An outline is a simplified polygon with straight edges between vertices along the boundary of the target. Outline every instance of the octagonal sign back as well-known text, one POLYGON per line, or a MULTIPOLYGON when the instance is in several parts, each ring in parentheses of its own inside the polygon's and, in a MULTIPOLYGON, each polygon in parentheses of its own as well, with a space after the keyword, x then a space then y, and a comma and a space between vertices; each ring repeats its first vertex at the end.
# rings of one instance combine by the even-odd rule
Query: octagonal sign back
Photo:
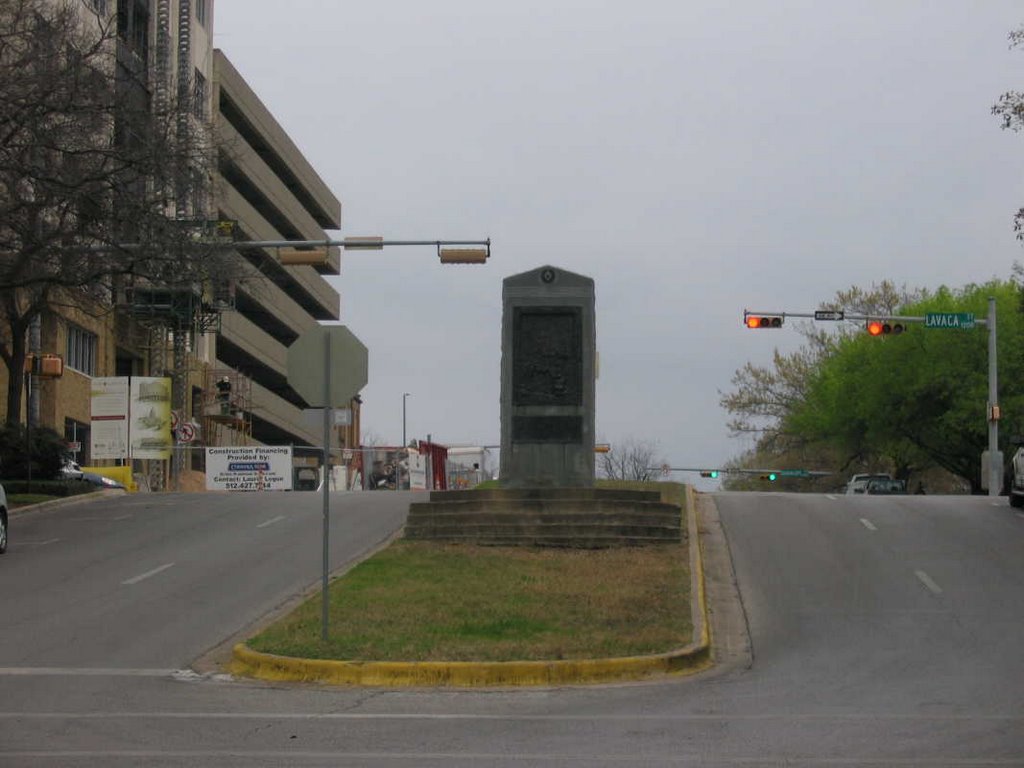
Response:
POLYGON ((344 325, 323 325, 311 329, 301 334, 288 349, 287 366, 289 383, 311 408, 336 407, 345 406, 368 382, 368 352, 366 346, 344 325), (328 358, 327 346, 329 346, 330 384, 329 398, 325 397, 324 388, 325 369, 328 358))

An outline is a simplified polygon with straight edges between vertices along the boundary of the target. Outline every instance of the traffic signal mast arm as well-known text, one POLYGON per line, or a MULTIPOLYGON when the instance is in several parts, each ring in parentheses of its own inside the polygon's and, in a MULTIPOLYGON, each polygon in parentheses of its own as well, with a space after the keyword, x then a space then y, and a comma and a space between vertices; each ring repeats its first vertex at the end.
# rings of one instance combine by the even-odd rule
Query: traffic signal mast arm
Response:
POLYGON ((714 477, 724 474, 743 474, 765 476, 773 475, 777 477, 820 477, 831 476, 834 472, 822 471, 815 471, 800 469, 759 469, 737 468, 678 467, 665 466, 661 467, 648 467, 652 471, 687 472, 696 472, 705 477, 714 477))
MULTIPOLYGON (((848 313, 843 310, 820 310, 813 312, 756 312, 744 309, 744 325, 751 327, 777 327, 788 318, 797 318, 833 322, 844 320, 866 322, 871 321, 913 323, 925 323, 927 318, 923 316, 848 313), (751 318, 780 318, 780 324, 770 326, 763 324, 755 326, 750 325, 751 318)), ((978 317, 973 320, 975 325, 987 326, 987 319, 978 317)))

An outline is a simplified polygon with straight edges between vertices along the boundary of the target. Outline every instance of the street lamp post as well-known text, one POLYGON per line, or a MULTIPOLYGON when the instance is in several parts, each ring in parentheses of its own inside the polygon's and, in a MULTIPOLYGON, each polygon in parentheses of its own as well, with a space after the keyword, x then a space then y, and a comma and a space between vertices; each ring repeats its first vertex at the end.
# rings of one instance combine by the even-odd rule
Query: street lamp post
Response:
POLYGON ((403 449, 407 447, 406 430, 406 400, 410 393, 405 392, 402 397, 402 445, 403 449))
POLYGON ((403 450, 408 464, 408 459, 409 455, 407 443, 406 430, 406 400, 410 393, 405 392, 402 397, 402 451, 399 451, 396 469, 396 482, 395 484, 396 490, 400 489, 401 483, 400 461, 403 450))

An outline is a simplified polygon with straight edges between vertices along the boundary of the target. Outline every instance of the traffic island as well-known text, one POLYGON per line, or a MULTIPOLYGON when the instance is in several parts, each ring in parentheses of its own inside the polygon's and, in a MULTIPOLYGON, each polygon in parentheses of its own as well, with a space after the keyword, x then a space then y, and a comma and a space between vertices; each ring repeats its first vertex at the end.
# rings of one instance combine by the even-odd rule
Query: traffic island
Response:
MULTIPOLYGON (((566 557, 572 562, 562 582, 578 575, 574 568, 596 557, 609 585, 619 581, 638 588, 636 598, 624 593, 608 604, 597 603, 598 623, 618 627, 610 631, 625 642, 665 620, 666 614, 681 614, 671 606, 678 605, 687 621, 682 645, 667 652, 591 654, 585 659, 566 640, 582 625, 571 624, 550 630, 563 636, 543 640, 542 657, 502 660, 466 658, 474 649, 455 637, 450 660, 374 660, 370 653, 346 653, 328 659, 313 640, 308 647, 317 653, 282 653, 298 630, 308 639, 318 637, 318 595, 306 607, 275 625, 279 634, 268 643, 266 634, 233 648, 232 674, 269 680, 386 687, 481 687, 548 686, 640 680, 696 673, 712 665, 701 553, 690 489, 686 487, 686 521, 688 544, 592 551, 519 548, 514 551, 535 552, 530 558, 555 559, 546 565, 565 566, 556 559, 566 557), (666 591, 656 568, 639 576, 630 572, 630 563, 641 570, 647 562, 669 559, 678 562, 681 553, 685 589, 671 596, 670 607, 644 604, 645 596, 666 591), (565 642, 564 658, 551 658, 553 649, 565 642), (625 622, 615 623, 617 609, 629 611, 625 622)), ((435 606, 435 617, 465 614, 472 633, 495 627, 514 631, 520 625, 529 630, 537 617, 520 603, 527 599, 521 593, 507 598, 495 593, 495 600, 517 605, 516 619, 506 614, 482 614, 468 585, 486 578, 485 572, 474 577, 472 569, 463 578, 462 600, 435 606)), ((332 603, 337 589, 337 613, 348 612, 350 625, 365 628, 360 608, 360 578, 344 578, 332 584, 332 603)), ((381 635, 400 644, 387 650, 390 658, 410 648, 435 631, 429 613, 411 623, 410 637, 394 638, 386 631, 381 635)), ((588 597, 558 604, 556 596, 541 595, 558 619, 574 605, 590 602, 588 597)), ((385 564, 369 559, 369 579, 388 581, 385 564)), ((527 574, 516 575, 502 570, 496 583, 533 578, 527 574)), ((437 544, 457 552, 474 551, 472 545, 437 544)), ((489 652, 508 640, 498 632, 492 646, 478 645, 489 652)), ((411 580, 416 581, 433 571, 430 562, 411 580)), ((587 647, 627 648, 599 642, 587 647)), ((501 548, 485 547, 476 551, 499 553, 501 548)), ((672 644, 656 640, 651 645, 669 648, 672 644)), ((404 605, 414 605, 418 597, 412 594, 404 605)), ((404 591, 400 584, 383 591, 404 591)), ((447 592, 460 592, 459 582, 447 592)), ((401 603, 390 614, 404 611, 401 603)), ((359 577, 358 567, 349 576, 359 577)), ((615 590, 612 585, 597 590, 615 590)))

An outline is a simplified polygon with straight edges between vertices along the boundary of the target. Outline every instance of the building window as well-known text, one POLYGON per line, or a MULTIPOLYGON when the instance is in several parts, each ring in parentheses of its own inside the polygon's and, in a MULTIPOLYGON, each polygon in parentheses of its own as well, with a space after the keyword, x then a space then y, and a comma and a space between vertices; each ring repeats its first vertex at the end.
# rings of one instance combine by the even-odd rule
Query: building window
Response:
POLYGON ((207 28, 207 5, 206 0, 195 0, 194 8, 196 18, 200 25, 207 28))
POLYGON ((90 376, 96 375, 97 348, 98 336, 77 326, 69 324, 67 331, 67 340, 65 358, 66 365, 90 376))
POLYGON ((195 117, 201 121, 205 121, 207 111, 206 107, 208 96, 208 88, 206 79, 200 71, 196 69, 194 75, 193 102, 193 113, 195 117))

